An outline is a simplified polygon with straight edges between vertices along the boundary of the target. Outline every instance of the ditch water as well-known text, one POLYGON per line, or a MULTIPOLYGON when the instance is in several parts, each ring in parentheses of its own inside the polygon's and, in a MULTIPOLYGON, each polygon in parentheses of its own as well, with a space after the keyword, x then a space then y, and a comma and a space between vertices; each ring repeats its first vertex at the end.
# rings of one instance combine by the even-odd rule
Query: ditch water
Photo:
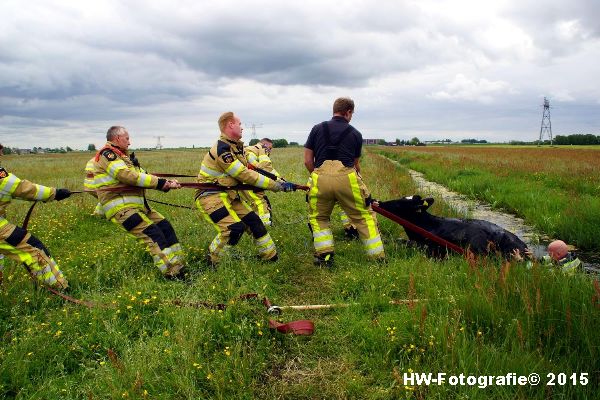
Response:
MULTIPOLYGON (((468 218, 479 219, 488 221, 500 226, 516 235, 524 241, 532 251, 536 258, 540 258, 546 254, 547 244, 553 240, 546 235, 535 232, 534 228, 526 224, 524 220, 513 215, 494 210, 487 204, 469 199, 465 196, 452 191, 440 184, 428 181, 422 173, 412 170, 406 169, 421 192, 420 195, 427 194, 434 195, 434 198, 440 198, 453 209, 468 218)), ((596 252, 589 252, 573 249, 584 264, 584 268, 588 272, 600 273, 600 255, 596 252)), ((398 165, 394 160, 389 160, 398 165)))

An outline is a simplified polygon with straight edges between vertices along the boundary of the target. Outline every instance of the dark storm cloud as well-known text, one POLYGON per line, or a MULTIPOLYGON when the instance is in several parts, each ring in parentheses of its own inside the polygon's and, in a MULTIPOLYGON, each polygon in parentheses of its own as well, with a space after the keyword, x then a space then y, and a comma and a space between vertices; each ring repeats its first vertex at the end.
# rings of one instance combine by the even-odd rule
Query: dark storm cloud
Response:
POLYGON ((505 15, 518 23, 520 27, 532 37, 536 46, 546 52, 545 62, 552 62, 551 56, 565 56, 577 52, 580 48, 591 40, 600 40, 600 2, 593 0, 577 0, 573 1, 551 0, 540 2, 533 0, 525 0, 508 8, 505 15))
MULTIPOLYGON (((599 8, 594 1, 513 1, 484 3, 464 0, 377 1, 308 1, 298 2, 260 1, 109 1, 81 3, 6 0, 0 3, 0 135, 26 134, 28 125, 35 138, 60 132, 88 132, 91 138, 114 121, 124 121, 150 137, 165 131, 198 145, 199 132, 213 132, 217 115, 224 110, 237 110, 249 121, 270 123, 279 131, 304 132, 308 121, 327 117, 333 97, 350 94, 358 99, 360 120, 366 132, 393 135, 402 129, 459 129, 513 130, 538 118, 512 108, 536 107, 545 94, 572 103, 583 97, 591 105, 600 100, 600 89, 590 81, 598 56, 599 8), (503 110, 513 110, 501 118, 503 110)), ((597 121, 593 116, 582 120, 597 121)))

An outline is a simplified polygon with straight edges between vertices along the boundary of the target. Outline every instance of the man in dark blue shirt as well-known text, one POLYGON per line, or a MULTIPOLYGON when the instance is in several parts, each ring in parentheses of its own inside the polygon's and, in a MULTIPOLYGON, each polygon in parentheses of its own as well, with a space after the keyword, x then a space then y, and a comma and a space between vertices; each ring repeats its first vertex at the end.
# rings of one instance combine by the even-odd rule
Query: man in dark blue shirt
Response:
POLYGON ((362 134, 349 124, 354 112, 354 101, 348 98, 339 98, 334 101, 332 119, 315 125, 312 129, 305 145, 305 166, 311 174, 311 182, 308 198, 310 227, 312 231, 315 250, 315 263, 329 265, 333 262, 334 249, 333 236, 330 226, 330 217, 336 201, 356 228, 370 258, 384 259, 384 251, 375 215, 370 206, 370 195, 361 177, 359 160, 362 146, 362 134))

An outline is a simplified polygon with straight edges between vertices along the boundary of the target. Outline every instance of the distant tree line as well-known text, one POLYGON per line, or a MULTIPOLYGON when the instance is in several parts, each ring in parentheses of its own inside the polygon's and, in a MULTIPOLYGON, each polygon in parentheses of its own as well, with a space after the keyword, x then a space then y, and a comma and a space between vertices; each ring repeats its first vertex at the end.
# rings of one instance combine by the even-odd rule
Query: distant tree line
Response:
POLYGON ((574 134, 565 136, 558 135, 553 139, 554 144, 559 145, 596 145, 600 144, 600 136, 596 136, 591 134, 574 134))
POLYGON ((486 140, 468 139, 464 139, 460 141, 462 142, 460 143, 471 144, 485 144, 489 142, 486 140))
MULTIPOLYGON (((297 142, 293 142, 287 143, 289 142, 285 139, 272 139, 274 149, 275 148, 284 148, 290 146, 297 146, 298 144, 297 142)), ((258 139, 251 139, 249 143, 249 145, 253 145, 257 144, 260 140, 258 139)))
POLYGON ((26 154, 49 153, 65 153, 75 151, 68 146, 66 147, 54 148, 50 148, 34 147, 31 149, 23 149, 14 147, 12 148, 8 147, 4 147, 3 152, 5 154, 26 154))
MULTIPOLYGON (((415 146, 424 145, 426 144, 422 143, 418 137, 413 137, 412 139, 408 140, 403 140, 396 138, 395 140, 395 144, 399 146, 415 146)), ((383 143, 379 143, 384 145, 387 143, 383 139, 383 143)))
MULTIPOLYGON (((600 145, 600 136, 596 136, 591 134, 573 134, 571 135, 558 135, 553 138, 553 145, 600 145)), ((532 142, 516 141, 511 141, 510 144, 513 145, 550 145, 550 140, 545 140, 541 141, 537 140, 532 142)))

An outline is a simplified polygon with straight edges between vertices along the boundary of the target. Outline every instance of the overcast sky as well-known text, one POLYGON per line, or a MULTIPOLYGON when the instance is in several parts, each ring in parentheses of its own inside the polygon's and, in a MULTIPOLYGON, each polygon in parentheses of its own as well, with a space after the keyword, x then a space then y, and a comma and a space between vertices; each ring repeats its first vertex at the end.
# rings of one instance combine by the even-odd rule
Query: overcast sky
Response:
POLYGON ((244 140, 251 140, 253 123, 258 137, 282 138, 303 143, 313 125, 329 118, 335 97, 351 96, 357 104, 352 124, 367 138, 409 139, 415 136, 422 140, 478 138, 494 141, 535 140, 539 135, 544 95, 550 99, 553 134, 592 133, 600 135, 600 0, 520 0, 310 1, 133 1, 41 1, 1 0, 0 5, 0 142, 11 147, 30 148, 34 146, 86 148, 89 143, 101 146, 109 125, 126 125, 134 147, 155 146, 158 135, 166 147, 211 145, 218 135, 217 119, 222 112, 233 110, 244 122, 244 140))

